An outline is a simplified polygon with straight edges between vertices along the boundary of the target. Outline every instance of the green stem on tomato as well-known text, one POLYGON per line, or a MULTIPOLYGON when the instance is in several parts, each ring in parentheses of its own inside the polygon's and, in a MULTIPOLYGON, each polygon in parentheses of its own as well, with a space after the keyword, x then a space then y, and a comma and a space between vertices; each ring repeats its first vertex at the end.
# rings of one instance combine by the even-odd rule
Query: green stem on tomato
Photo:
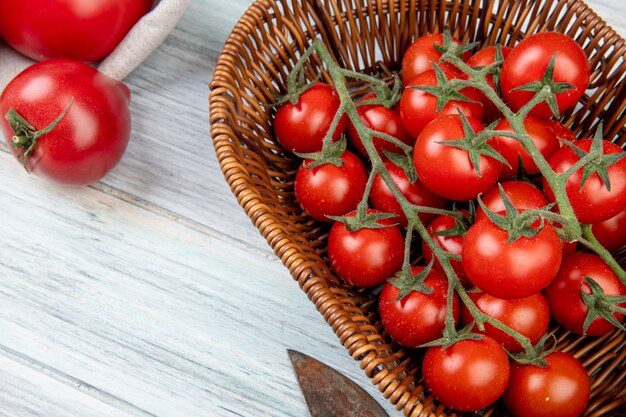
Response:
POLYGON ((623 269, 611 254, 597 239, 593 233, 591 224, 582 225, 582 237, 580 241, 583 245, 595 252, 602 260, 608 264, 611 269, 615 272, 622 283, 626 286, 626 273, 623 269))

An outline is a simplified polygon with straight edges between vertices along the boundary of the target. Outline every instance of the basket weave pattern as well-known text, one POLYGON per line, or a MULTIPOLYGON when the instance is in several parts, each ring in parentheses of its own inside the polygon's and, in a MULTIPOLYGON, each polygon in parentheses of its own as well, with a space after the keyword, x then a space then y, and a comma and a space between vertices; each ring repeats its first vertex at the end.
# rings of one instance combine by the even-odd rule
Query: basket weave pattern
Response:
MULTIPOLYGON (((564 114, 562 119, 579 137, 593 132, 601 119, 606 137, 623 146, 626 136, 626 42, 581 1, 573 0, 482 0, 385 1, 379 0, 257 0, 248 10, 233 30, 220 57, 211 83, 210 106, 211 135, 222 171, 239 203, 339 338, 341 342, 387 399, 408 417, 454 416, 430 396, 420 377, 420 353, 396 345, 384 332, 377 311, 377 294, 373 291, 354 290, 334 276, 326 260, 326 242, 329 226, 312 220, 304 214, 294 198, 294 179, 300 160, 282 149, 273 136, 272 122, 274 97, 285 92, 288 73, 314 38, 322 38, 339 64, 346 68, 384 77, 398 70, 403 52, 418 35, 441 31, 447 24, 454 36, 466 42, 512 45, 531 33, 553 30, 567 34, 579 42, 589 57, 592 70, 591 84, 580 105, 564 114)), ((558 349, 572 353, 581 360, 592 378, 592 394, 585 416, 611 416, 626 409, 626 334, 615 332, 599 338, 582 338, 557 329, 558 349)), ((310 80, 321 70, 323 79, 330 80, 314 57, 306 68, 310 80)), ((486 410, 485 416, 506 415, 506 410, 497 405, 486 410)), ((624 263, 624 253, 617 256, 624 263)))

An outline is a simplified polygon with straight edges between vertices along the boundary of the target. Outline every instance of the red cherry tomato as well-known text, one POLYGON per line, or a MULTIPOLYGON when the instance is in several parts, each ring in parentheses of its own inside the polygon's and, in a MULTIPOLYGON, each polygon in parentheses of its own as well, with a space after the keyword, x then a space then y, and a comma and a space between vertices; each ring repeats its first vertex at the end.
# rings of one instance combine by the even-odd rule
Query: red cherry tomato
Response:
POLYGON ((12 139, 16 133, 5 117, 11 108, 37 129, 41 130, 48 126, 68 108, 68 112, 50 132, 40 137, 36 142, 33 152, 27 160, 27 167, 32 173, 62 184, 79 186, 95 182, 107 174, 120 161, 129 140, 131 123, 129 110, 130 92, 124 84, 108 77, 88 65, 78 61, 64 60, 49 60, 32 65, 15 77, 0 96, 0 127, 13 153, 17 156, 23 149, 11 147, 12 139))
MULTIPOLYGON (((473 88, 464 88, 459 92, 475 102, 460 101, 452 100, 447 103, 440 112, 437 112, 437 98, 426 92, 412 88, 418 86, 437 86, 437 80, 434 70, 429 70, 418 75, 407 84, 402 94, 400 101, 400 114, 404 125, 408 132, 415 138, 419 135, 426 125, 440 115, 458 115, 458 110, 468 117, 480 121, 483 114, 480 91, 473 88)), ((449 80, 454 79, 462 79, 466 77, 457 71, 444 68, 443 72, 449 80)))
MULTIPOLYGON (((478 309, 487 315, 501 322, 529 339, 532 345, 537 344, 541 338, 548 330, 550 318, 550 314, 547 302, 540 292, 524 298, 505 300, 500 299, 480 291, 478 292, 469 292, 468 294, 478 309)), ((499 343, 509 352, 521 352, 525 349, 513 337, 485 322, 485 329, 483 333, 491 337, 499 343)), ((461 314, 462 326, 468 325, 474 321, 469 309, 463 304, 461 314)), ((476 326, 473 331, 478 332, 476 326)))
MULTIPOLYGON (((357 112, 363 124, 370 129, 387 134, 410 146, 414 145, 414 139, 405 129, 400 116, 399 107, 387 108, 382 105, 363 105, 356 108, 357 112)), ((378 137, 374 137, 373 142, 374 146, 381 157, 385 158, 384 150, 394 153, 400 153, 403 151, 398 147, 390 142, 378 137)), ((353 124, 349 122, 348 129, 348 136, 352 144, 361 155, 367 156, 367 152, 353 124)), ((371 94, 364 97, 363 101, 375 98, 375 94, 371 94)))
POLYGON ((545 288, 555 276, 560 266, 562 251, 560 239, 552 226, 546 222, 542 230, 535 236, 531 238, 521 236, 513 242, 508 242, 509 234, 497 226, 489 219, 484 219, 474 223, 465 236, 462 256, 463 266, 468 277, 478 288, 495 297, 503 299, 510 299, 527 297, 545 288))
MULTIPOLYGON (((385 219, 377 222, 388 227, 378 228, 362 228, 355 231, 349 231, 343 222, 335 222, 331 228, 328 239, 328 255, 331 266, 337 275, 349 284, 359 287, 373 287, 381 284, 401 269, 404 257, 404 238, 398 227, 393 225, 393 219, 385 219)), ((347 215, 354 216, 355 212, 347 215)), ((370 209, 369 213, 376 212, 370 209)))
MULTIPOLYGON (((456 220, 453 216, 445 215, 439 215, 428 225, 427 230, 429 234, 434 240, 436 244, 446 251, 457 255, 461 255, 463 246, 464 235, 446 236, 436 235, 436 233, 451 229, 457 226, 456 220)), ((433 268, 445 275, 445 272, 439 261, 435 258, 432 250, 424 240, 422 240, 422 251, 426 264, 434 260, 433 268)), ((462 284, 466 289, 473 285, 466 275, 460 260, 451 259, 450 264, 462 284)), ((461 210, 462 213, 467 214, 466 210, 461 210)))
POLYGON ((0 0, 0 36, 11 46, 26 56, 39 61, 54 58, 73 59, 86 62, 97 61, 108 55, 120 42, 137 21, 150 10, 153 0, 23 0, 18 1, 8 0, 0 0))
MULTIPOLYGON (((519 167, 519 160, 521 159, 525 172, 529 174, 538 174, 540 171, 530 154, 524 148, 520 142, 512 138, 501 136, 497 136, 491 139, 497 141, 499 153, 505 158, 510 166, 504 165, 500 176, 500 180, 504 180, 513 177, 518 173, 519 167)), ((548 159, 560 149, 560 145, 554 131, 541 119, 529 116, 524 119, 524 127, 530 138, 544 158, 548 159)), ((496 126, 496 130, 500 130, 512 132, 513 129, 507 120, 503 120, 496 126)))
MULTIPOLYGON (((571 205, 579 222, 585 224, 598 223, 611 218, 626 208, 626 158, 622 158, 607 169, 611 187, 610 192, 597 173, 592 174, 581 187, 583 168, 578 170, 566 181, 566 192, 571 205)), ((562 173, 566 171, 580 159, 570 147, 559 149, 548 162, 556 173, 562 173)), ((615 154, 624 152, 619 146, 611 142, 603 140, 603 154, 615 154)), ((592 139, 582 139, 573 143, 584 151, 589 153, 592 143, 592 139)), ((548 200, 554 202, 556 198, 544 178, 544 191, 548 200)))
MULTIPOLYGON (((403 55, 402 64, 402 80, 405 85, 418 75, 426 71, 433 70, 432 63, 439 64, 440 59, 442 54, 435 49, 433 45, 438 45, 443 46, 443 34, 441 33, 423 35, 417 38, 409 47, 403 55)), ((442 63, 441 67, 455 68, 451 63, 442 63)), ((456 38, 452 38, 454 43, 461 44, 456 38)), ((464 56, 466 59, 469 55, 468 51, 464 56)))
MULTIPOLYGON (((444 208, 446 204, 447 200, 432 192, 423 185, 418 179, 412 184, 403 169, 399 167, 389 160, 385 160, 384 164, 393 181, 400 191, 409 201, 415 205, 436 208, 444 208)), ((393 220, 397 220, 403 228, 407 226, 407 219, 395 197, 380 175, 377 174, 373 181, 372 188, 370 194, 370 203, 373 208, 383 212, 393 213, 399 216, 393 220)), ((428 213, 420 213, 419 216, 422 222, 426 223, 436 215, 428 213)))
MULTIPOLYGON (((516 209, 521 212, 527 209, 539 209, 548 205, 547 201, 542 192, 537 189, 534 185, 523 181, 507 181, 500 183, 506 195, 516 209)), ((495 186, 481 196, 481 200, 489 210, 497 213, 506 210, 501 196, 499 187, 495 186)), ((476 221, 486 218, 488 217, 482 208, 482 206, 478 206, 476 213, 476 221)))
MULTIPOLYGON (((413 291, 399 300, 396 300, 400 291, 391 280, 385 283, 379 297, 379 310, 383 326, 389 335, 401 345, 413 348, 441 337, 444 328, 447 309, 447 298, 448 284, 447 279, 436 270, 431 270, 423 283, 434 291, 429 294, 413 291)), ((453 302, 453 316, 456 322, 459 316, 459 302, 455 295, 453 302)), ((415 275, 423 271, 424 267, 414 267, 411 272, 415 275)))
POLYGON ((356 155, 349 151, 345 151, 341 158, 343 166, 337 166, 329 163, 310 168, 311 160, 304 160, 297 172, 295 180, 295 195, 296 199, 305 212, 315 219, 321 221, 332 221, 327 216, 340 216, 355 210, 362 198, 365 190, 368 176, 364 165, 356 155))
POLYGON ((500 345, 494 340, 486 335, 482 340, 462 340, 445 349, 438 347, 432 347, 427 350, 424 357, 422 368, 424 382, 434 396, 444 405, 459 411, 477 411, 495 402, 503 393, 507 385, 510 369, 508 357, 500 345))
MULTIPOLYGON (((474 54, 467 60, 467 64, 473 67, 485 67, 493 64, 496 60, 496 46, 488 46, 481 49, 474 54)), ((483 121, 487 123, 502 117, 502 114, 493 103, 493 102, 481 93, 482 97, 481 102, 483 103, 484 111, 483 121)), ((495 90, 496 86, 492 75, 487 75, 486 80, 490 87, 495 90)), ((505 46, 501 46, 502 57, 506 58, 511 50, 511 48, 505 46)))
POLYGON ((616 215, 602 222, 593 224, 591 230, 596 238, 607 250, 612 251, 618 250, 626 245, 626 209, 616 215))
MULTIPOLYGON (((589 61, 583 49, 569 36, 556 32, 542 32, 527 37, 514 47, 504 61, 501 71, 501 86, 503 95, 513 111, 517 111, 534 97, 535 92, 513 90, 529 83, 541 80, 553 55, 556 54, 553 78, 554 82, 564 82, 572 84, 575 88, 556 94, 556 101, 560 113, 577 103, 584 93, 589 83, 590 73, 589 61)), ((548 118, 553 115, 547 104, 543 101, 531 110, 530 115, 542 118, 548 118)))
MULTIPOLYGON (((452 200, 464 201, 476 198, 480 193, 488 190, 496 183, 502 167, 502 163, 495 159, 482 155, 479 160, 480 166, 480 177, 476 172, 475 168, 472 164, 467 151, 451 146, 447 146, 441 143, 466 137, 459 115, 448 115, 439 117, 427 125, 417 139, 414 148, 414 164, 418 175, 422 183, 433 192, 445 198, 452 200)), ((483 130, 484 126, 474 119, 467 118, 475 133, 483 130)))
POLYGON ((578 417, 583 413, 590 398, 590 383, 588 375, 581 363, 569 354, 560 352, 553 352, 546 357, 547 366, 543 368, 535 365, 525 365, 513 362, 511 366, 509 383, 503 395, 504 404, 515 417, 578 417))
MULTIPOLYGON (((340 106, 340 99, 335 89, 328 84, 316 83, 299 96, 297 104, 286 102, 278 108, 274 120, 274 130, 277 141, 289 152, 302 153, 308 153, 320 151, 325 137, 340 106)), ((347 128, 348 120, 347 116, 343 115, 332 137, 333 141, 338 140, 347 128)))
MULTIPOLYGON (((566 257, 556 277, 543 292, 548 302, 552 316, 559 324, 568 330, 578 334, 583 334, 583 325, 589 308, 582 302, 581 290, 589 294, 591 291, 588 284, 584 281, 584 277, 589 277, 599 284, 607 296, 626 296, 626 289, 617 276, 600 257, 594 254, 583 253, 579 252, 566 257)), ((604 334, 614 329, 614 326, 603 318, 596 318, 587 329, 586 336, 596 336, 604 334)), ((615 318, 619 321, 623 320, 624 314, 614 313, 615 318)), ((619 305, 626 308, 626 302, 619 305)))
POLYGON ((560 147, 566 146, 563 141, 573 142, 577 139, 573 131, 558 121, 551 119, 545 119, 544 121, 548 126, 552 128, 559 142, 560 147))

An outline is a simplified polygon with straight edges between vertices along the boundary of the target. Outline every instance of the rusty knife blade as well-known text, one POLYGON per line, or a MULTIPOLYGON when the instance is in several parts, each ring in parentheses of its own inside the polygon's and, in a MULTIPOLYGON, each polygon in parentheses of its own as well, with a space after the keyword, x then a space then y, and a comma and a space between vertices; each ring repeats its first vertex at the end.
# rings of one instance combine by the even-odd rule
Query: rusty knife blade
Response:
POLYGON ((385 411, 368 393, 347 377, 325 364, 305 354, 292 350, 288 350, 288 354, 311 417, 389 417, 385 411))

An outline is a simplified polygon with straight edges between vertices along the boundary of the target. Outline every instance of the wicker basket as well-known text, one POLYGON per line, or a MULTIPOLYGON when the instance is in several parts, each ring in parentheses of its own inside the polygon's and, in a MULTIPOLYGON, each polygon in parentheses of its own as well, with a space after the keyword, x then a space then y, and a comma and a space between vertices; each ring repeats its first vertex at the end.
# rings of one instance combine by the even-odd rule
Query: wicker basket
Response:
MULTIPOLYGON (((345 285, 333 275, 325 259, 328 225, 313 221, 304 214, 294 199, 293 180, 300 161, 283 150, 273 137, 272 126, 274 95, 284 93, 289 72, 313 38, 321 38, 330 49, 338 63, 347 68, 384 77, 397 70, 403 53, 414 38, 425 33, 439 31, 447 24, 458 39, 486 44, 501 43, 511 45, 531 33, 553 30, 568 34, 581 44, 589 56, 592 70, 591 85, 578 108, 565 113, 563 121, 580 136, 594 131, 599 119, 604 122, 606 137, 622 145, 626 137, 626 42, 581 1, 573 0, 434 0, 430 1, 396 0, 258 0, 251 6, 233 30, 219 58, 211 85, 210 104, 211 134, 222 171, 239 203, 334 331, 344 346, 386 398, 408 417, 453 415, 433 399, 420 379, 420 353, 394 344, 383 330, 377 311, 376 292, 358 291, 345 285)), ((558 330, 559 349, 573 353, 582 361, 592 378, 591 399, 585 416, 613 416, 626 409, 626 334, 617 332, 598 338, 583 338, 558 330)), ((485 411, 484 416, 507 415, 500 404, 485 411)), ((310 78, 314 77, 320 63, 312 62, 307 70, 310 78)))

